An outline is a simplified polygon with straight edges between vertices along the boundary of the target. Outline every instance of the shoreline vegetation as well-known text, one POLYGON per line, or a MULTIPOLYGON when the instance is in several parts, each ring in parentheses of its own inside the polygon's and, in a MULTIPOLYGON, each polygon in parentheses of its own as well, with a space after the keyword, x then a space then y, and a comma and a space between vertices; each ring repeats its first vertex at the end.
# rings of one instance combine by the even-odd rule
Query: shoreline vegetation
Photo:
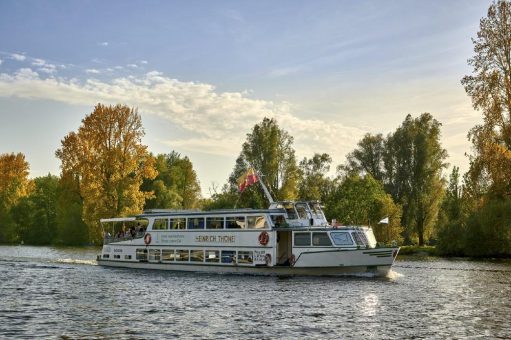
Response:
POLYGON ((511 258, 511 132, 511 3, 507 0, 500 0, 491 4, 486 17, 481 18, 479 32, 473 40, 474 56, 467 61, 473 72, 462 78, 461 83, 472 102, 474 109, 482 114, 482 123, 468 131, 468 140, 472 145, 472 152, 469 156, 469 170, 463 175, 455 164, 449 176, 446 172, 448 155, 441 143, 441 123, 431 113, 423 112, 414 117, 408 114, 400 125, 388 135, 367 133, 347 156, 344 164, 332 164, 332 156, 317 151, 309 158, 297 159, 291 134, 280 127, 274 118, 265 118, 247 131, 246 140, 240 146, 241 151, 225 184, 210 188, 211 198, 203 198, 195 170, 189 158, 171 150, 166 154, 153 155, 141 141, 145 133, 138 110, 125 105, 106 105, 98 103, 90 114, 85 115, 78 129, 64 136, 55 155, 60 161, 61 174, 29 178, 30 166, 23 153, 0 153, 0 243, 43 245, 69 245, 102 244, 103 232, 99 223, 100 218, 136 215, 147 209, 182 209, 267 208, 268 204, 259 186, 250 186, 241 193, 238 189, 238 180, 251 166, 264 175, 265 184, 277 200, 318 200, 322 202, 327 219, 341 225, 368 225, 372 227, 377 240, 383 244, 395 243, 402 246, 401 254, 482 258, 511 258), (332 166, 337 170, 335 176, 329 175, 332 166))

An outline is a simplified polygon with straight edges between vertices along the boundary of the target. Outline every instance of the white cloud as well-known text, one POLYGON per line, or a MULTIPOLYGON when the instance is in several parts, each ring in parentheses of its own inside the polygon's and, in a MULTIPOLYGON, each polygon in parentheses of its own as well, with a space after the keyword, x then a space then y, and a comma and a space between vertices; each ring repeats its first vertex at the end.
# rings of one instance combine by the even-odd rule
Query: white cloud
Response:
POLYGON ((147 60, 141 60, 140 63, 145 65, 149 63, 148 62, 147 60))
POLYGON ((42 66, 46 65, 46 61, 42 59, 36 58, 34 58, 32 64, 32 65, 37 66, 42 66))
POLYGON ((106 46, 104 47, 109 46, 109 42, 102 42, 98 44, 101 46, 106 46))
POLYGON ((134 64, 128 64, 125 66, 132 68, 138 68, 138 65, 134 64))
POLYGON ((0 58, 0 66, 3 62, 0 58))
MULTIPOLYGON (((152 71, 140 77, 119 77, 107 82, 93 79, 79 82, 75 79, 57 78, 44 79, 30 69, 22 69, 13 75, 0 74, 0 96, 12 96, 53 100, 78 105, 90 105, 99 102, 108 104, 125 103, 130 106, 138 107, 141 113, 155 115, 189 132, 190 137, 179 140, 169 140, 163 143, 186 150, 219 155, 237 155, 249 131, 265 117, 276 118, 280 127, 289 132, 294 138, 298 157, 311 157, 314 152, 326 152, 334 156, 334 165, 342 161, 345 153, 350 152, 366 131, 334 122, 311 118, 303 119, 293 115, 291 105, 285 102, 275 102, 250 98, 246 92, 218 92, 214 86, 205 83, 185 82, 170 78, 160 72, 152 71)), ((88 73, 98 73, 96 69, 88 69, 88 73)))
POLYGON ((14 53, 12 53, 10 57, 11 57, 11 59, 18 61, 24 61, 26 58, 26 56, 22 54, 14 53))
POLYGON ((86 69, 86 73, 93 74, 98 74, 101 72, 97 69, 86 69))

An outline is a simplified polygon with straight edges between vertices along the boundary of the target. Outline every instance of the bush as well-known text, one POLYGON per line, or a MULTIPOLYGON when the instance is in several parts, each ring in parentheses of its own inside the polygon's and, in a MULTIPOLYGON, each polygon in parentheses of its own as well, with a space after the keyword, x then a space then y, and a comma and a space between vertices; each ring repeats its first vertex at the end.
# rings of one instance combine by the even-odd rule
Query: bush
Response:
POLYGON ((463 245, 465 255, 476 257, 511 257, 511 200, 494 200, 488 202, 481 210, 474 213, 468 218, 463 245))

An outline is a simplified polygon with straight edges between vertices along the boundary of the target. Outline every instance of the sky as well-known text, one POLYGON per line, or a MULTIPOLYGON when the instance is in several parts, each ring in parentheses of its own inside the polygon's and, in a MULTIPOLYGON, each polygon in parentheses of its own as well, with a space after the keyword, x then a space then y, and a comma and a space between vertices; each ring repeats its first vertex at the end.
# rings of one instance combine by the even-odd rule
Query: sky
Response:
POLYGON ((442 143, 449 153, 448 162, 466 172, 471 145, 467 138, 468 131, 482 120, 482 114, 474 110, 459 80, 472 72, 466 61, 473 56, 472 38, 476 37, 480 19, 485 16, 491 1, 458 0, 408 1, 324 1, 283 0, 279 1, 94 1, 0 0, 0 153, 24 153, 30 165, 31 177, 60 174, 60 162, 54 155, 65 135, 78 129, 85 115, 90 114, 96 104, 123 104, 138 108, 145 131, 143 142, 153 154, 178 152, 192 161, 205 196, 225 184, 248 132, 265 117, 275 118, 280 126, 292 136, 298 160, 325 152, 333 157, 332 169, 341 164, 366 133, 387 135, 400 126, 408 113, 415 117, 427 111, 442 123, 442 143))

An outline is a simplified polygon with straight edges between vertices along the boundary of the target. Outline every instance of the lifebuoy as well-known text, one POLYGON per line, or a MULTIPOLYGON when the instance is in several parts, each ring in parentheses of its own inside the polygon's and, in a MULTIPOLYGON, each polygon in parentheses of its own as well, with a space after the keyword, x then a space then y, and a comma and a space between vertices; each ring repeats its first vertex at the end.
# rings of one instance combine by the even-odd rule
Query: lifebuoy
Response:
POLYGON ((289 259, 289 263, 291 267, 295 265, 296 261, 296 258, 294 254, 292 254, 289 259))
POLYGON ((151 238, 151 234, 147 233, 148 234, 145 234, 144 238, 144 242, 147 246, 148 245, 150 244, 152 239, 151 238))
POLYGON ((272 262, 271 255, 272 254, 266 254, 265 257, 265 264, 268 266, 270 266, 272 262))
POLYGON ((260 244, 264 246, 268 244, 269 240, 269 236, 268 232, 264 231, 262 232, 261 232, 258 238, 260 244))

